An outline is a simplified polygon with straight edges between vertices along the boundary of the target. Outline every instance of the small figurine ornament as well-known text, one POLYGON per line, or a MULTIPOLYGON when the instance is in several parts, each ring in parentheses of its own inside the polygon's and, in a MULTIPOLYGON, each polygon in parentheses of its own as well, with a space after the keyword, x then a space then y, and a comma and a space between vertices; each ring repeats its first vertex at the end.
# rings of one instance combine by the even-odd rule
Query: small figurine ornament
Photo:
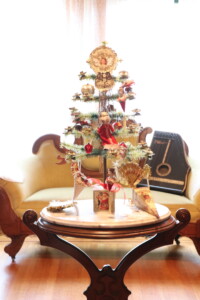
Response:
POLYGON ((105 182, 107 186, 107 189, 110 191, 113 185, 116 181, 116 177, 115 170, 114 168, 109 168, 108 171, 108 177, 107 177, 105 182))
POLYGON ((110 118, 107 112, 101 112, 100 115, 99 119, 102 124, 98 129, 98 133, 102 141, 103 146, 104 145, 109 144, 118 144, 114 136, 113 135, 114 130, 111 124, 110 123, 110 118))

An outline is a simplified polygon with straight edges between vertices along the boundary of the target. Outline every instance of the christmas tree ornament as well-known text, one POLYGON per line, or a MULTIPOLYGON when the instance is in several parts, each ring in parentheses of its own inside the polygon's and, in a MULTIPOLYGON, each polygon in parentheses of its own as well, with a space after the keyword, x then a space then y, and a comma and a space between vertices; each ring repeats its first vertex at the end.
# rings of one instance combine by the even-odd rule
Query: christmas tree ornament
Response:
POLYGON ((126 104, 126 96, 125 99, 124 97, 122 101, 120 98, 119 102, 124 112, 125 112, 126 104))
POLYGON ((84 146, 86 147, 84 147, 87 154, 91 153, 93 149, 93 146, 89 143, 84 146))
POLYGON ((75 130, 80 131, 82 130, 82 125, 80 124, 76 124, 75 126, 75 130))
POLYGON ((119 122, 115 122, 114 125, 113 123, 114 129, 118 129, 118 130, 122 128, 122 123, 118 121, 119 122))
POLYGON ((115 70, 118 62, 117 53, 116 55, 115 51, 110 48, 105 46, 106 45, 102 45, 102 46, 95 48, 91 53, 87 62, 88 62, 95 73, 112 73, 113 70, 115 70))
POLYGON ((136 128, 137 128, 138 125, 136 124, 130 124, 129 123, 128 128, 129 133, 134 133, 136 128))
POLYGON ((141 110, 139 109, 135 109, 133 110, 132 110, 134 114, 134 116, 138 116, 142 114, 140 114, 141 110))
POLYGON ((80 100, 81 98, 81 94, 79 93, 75 93, 72 98, 74 100, 80 100))
POLYGON ((134 92, 130 92, 127 94, 127 98, 130 100, 131 100, 135 99, 135 93, 134 92))
POLYGON ((138 163, 130 162, 128 164, 128 162, 124 164, 123 164, 118 168, 118 172, 121 178, 122 177, 127 183, 127 185, 133 188, 135 188, 140 181, 145 178, 148 178, 150 174, 150 169, 149 165, 146 164, 143 168, 140 167, 138 163))
POLYGON ((132 85, 136 83, 132 80, 128 80, 126 81, 122 84, 122 86, 127 93, 131 92, 132 90, 132 85))
POLYGON ((84 86, 83 84, 81 91, 84 97, 85 95, 86 97, 89 96, 89 97, 93 95, 95 91, 94 86, 90 84, 85 84, 84 86))
POLYGON ((103 91, 108 91, 113 88, 113 87, 115 83, 110 73, 108 72, 104 73, 98 73, 95 80, 95 85, 98 90, 103 91))
POLYGON ((108 170, 108 174, 106 175, 108 175, 105 182, 107 186, 105 187, 110 191, 113 185, 116 181, 116 177, 115 170, 114 168, 109 168, 108 170))
POLYGON ((127 145, 123 142, 122 141, 119 145, 120 147, 127 148, 127 145))
POLYGON ((94 49, 91 53, 88 62, 95 73, 97 74, 95 82, 95 86, 101 91, 106 91, 111 90, 115 83, 114 80, 111 75, 112 71, 116 68, 118 60, 117 55, 111 48, 107 47, 103 44, 103 45, 94 49))
POLYGON ((66 129, 65 127, 65 134, 71 134, 73 130, 74 129, 70 126, 69 125, 66 129))
POLYGON ((82 80, 86 78, 86 72, 81 71, 79 75, 79 79, 82 80))
POLYGON ((117 144, 117 142, 114 136, 113 137, 114 130, 111 124, 110 123, 110 118, 107 112, 101 112, 100 115, 99 119, 102 124, 98 129, 98 133, 102 141, 102 145, 111 144, 117 144))
POLYGON ((128 79, 129 76, 127 71, 120 71, 119 74, 119 78, 123 80, 126 79, 128 79))

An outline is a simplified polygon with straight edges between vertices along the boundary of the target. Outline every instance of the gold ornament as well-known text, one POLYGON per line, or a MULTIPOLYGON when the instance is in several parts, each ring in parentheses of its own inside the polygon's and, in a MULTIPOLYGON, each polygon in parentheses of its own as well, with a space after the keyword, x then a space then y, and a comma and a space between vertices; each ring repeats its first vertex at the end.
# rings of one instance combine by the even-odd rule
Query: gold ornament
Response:
POLYGON ((135 93, 133 92, 129 92, 127 95, 129 100, 131 100, 135 99, 135 93))
POLYGON ((84 86, 83 84, 81 91, 84 97, 85 96, 92 96, 94 94, 95 90, 93 85, 89 84, 85 84, 84 86))
POLYGON ((117 55, 112 49, 105 46, 105 43, 104 45, 96 48, 91 52, 88 62, 95 73, 97 73, 95 84, 96 88, 100 90, 101 91, 105 92, 113 88, 113 87, 115 83, 111 75, 112 71, 116 69, 117 64, 118 60, 117 55))
POLYGON ((136 163, 134 163, 130 162, 132 163, 127 163, 122 165, 118 168, 118 172, 121 178, 127 182, 130 187, 134 187, 143 179, 148 177, 150 173, 150 168, 147 164, 142 168, 136 163))
POLYGON ((117 55, 112 49, 107 47, 103 45, 103 46, 98 47, 93 50, 90 55, 88 62, 89 63, 91 68, 93 69, 95 73, 104 73, 108 72, 110 73, 116 68, 118 60, 117 55))
POLYGON ((61 212, 63 209, 72 207, 73 205, 73 203, 69 201, 60 201, 54 200, 50 202, 47 208, 48 211, 53 212, 61 212))
POLYGON ((128 79, 129 76, 127 71, 120 71, 119 74, 119 78, 122 79, 128 79))
POLYGON ((104 73, 98 73, 95 80, 95 85, 97 89, 103 92, 107 91, 113 88, 113 87, 115 83, 110 73, 108 72, 104 73))

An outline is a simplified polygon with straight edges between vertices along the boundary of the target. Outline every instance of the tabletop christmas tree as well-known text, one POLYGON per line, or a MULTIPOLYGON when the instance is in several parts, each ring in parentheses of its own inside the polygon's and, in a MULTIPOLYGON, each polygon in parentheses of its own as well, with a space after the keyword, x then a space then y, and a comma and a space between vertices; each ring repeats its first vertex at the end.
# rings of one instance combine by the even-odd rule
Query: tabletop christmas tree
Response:
POLYGON ((106 46, 106 42, 92 51, 87 62, 94 73, 91 74, 81 71, 79 75, 79 79, 86 82, 81 89, 81 93, 78 92, 73 95, 73 102, 84 102, 88 104, 89 111, 91 101, 97 103, 97 111, 84 113, 75 107, 69 107, 73 121, 73 126, 69 126, 65 129, 64 136, 73 135, 76 143, 66 143, 67 139, 62 141, 61 146, 65 151, 65 157, 64 162, 71 163, 71 170, 74 177, 74 195, 73 200, 77 199, 84 187, 89 186, 96 189, 94 196, 94 211, 107 211, 114 212, 114 203, 115 195, 119 189, 125 186, 132 188, 135 192, 135 204, 141 209, 145 210, 158 217, 154 203, 151 198, 149 188, 138 188, 137 185, 144 178, 148 179, 150 172, 150 168, 146 161, 152 156, 152 152, 145 142, 139 143, 138 138, 142 128, 140 123, 136 122, 136 117, 140 114, 140 110, 136 108, 126 113, 126 103, 135 99, 135 94, 133 90, 134 81, 129 79, 128 71, 120 71, 117 77, 113 74, 119 62, 117 55, 112 49, 106 46), (81 167, 83 161, 91 157, 98 157, 103 176, 98 179, 89 177, 84 174, 81 167), (116 111, 115 105, 118 101, 120 103, 121 111, 116 111))

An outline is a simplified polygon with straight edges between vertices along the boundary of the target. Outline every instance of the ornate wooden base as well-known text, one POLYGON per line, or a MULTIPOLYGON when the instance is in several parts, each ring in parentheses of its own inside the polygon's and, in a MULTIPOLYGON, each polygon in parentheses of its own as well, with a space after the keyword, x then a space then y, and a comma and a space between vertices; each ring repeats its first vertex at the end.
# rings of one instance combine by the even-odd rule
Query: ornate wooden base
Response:
MULTIPOLYGON (((110 265, 105 265, 102 269, 98 269, 90 257, 86 253, 76 246, 57 236, 56 227, 60 233, 60 225, 50 224, 41 219, 41 218, 37 220, 37 214, 32 210, 26 211, 23 218, 24 223, 39 237, 41 245, 49 246, 56 249, 60 250, 69 255, 81 263, 82 265, 87 271, 91 278, 91 282, 84 294, 88 300, 126 300, 131 293, 124 284, 124 277, 129 267, 137 260, 145 254, 161 246, 172 244, 177 234, 190 222, 190 213, 184 209, 179 209, 176 215, 177 221, 172 217, 170 217, 169 221, 163 221, 164 225, 147 226, 147 231, 152 233, 154 235, 146 241, 130 251, 124 256, 115 269, 112 269, 110 265), (162 229, 167 227, 168 224, 168 229, 162 229)), ((132 231, 134 236, 141 236, 141 230, 145 234, 145 226, 142 227, 134 228, 127 228, 128 232, 132 231)), ((115 232, 114 230, 110 230, 112 239, 115 232)))

